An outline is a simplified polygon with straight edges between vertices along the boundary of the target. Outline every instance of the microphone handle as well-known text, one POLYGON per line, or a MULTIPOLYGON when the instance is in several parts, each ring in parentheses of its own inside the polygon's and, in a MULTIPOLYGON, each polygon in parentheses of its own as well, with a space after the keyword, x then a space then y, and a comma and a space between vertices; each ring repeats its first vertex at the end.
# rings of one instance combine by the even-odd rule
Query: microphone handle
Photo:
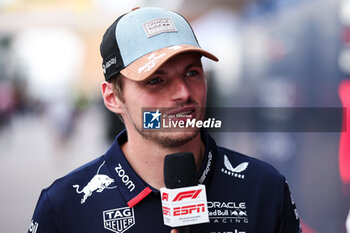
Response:
POLYGON ((178 232, 179 233, 191 233, 190 228, 189 226, 181 226, 183 227, 179 227, 177 228, 178 232))

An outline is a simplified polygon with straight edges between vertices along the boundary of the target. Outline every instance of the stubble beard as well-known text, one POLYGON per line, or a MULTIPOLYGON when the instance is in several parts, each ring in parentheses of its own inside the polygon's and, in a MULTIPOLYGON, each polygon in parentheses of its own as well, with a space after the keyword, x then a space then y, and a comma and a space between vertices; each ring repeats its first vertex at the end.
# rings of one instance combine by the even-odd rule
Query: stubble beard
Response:
MULTIPOLYGON (((200 128, 183 129, 179 130, 175 129, 172 131, 162 131, 162 129, 154 131, 148 131, 142 130, 141 126, 140 125, 136 123, 135 119, 131 116, 130 112, 126 107, 129 117, 130 121, 134 129, 136 130, 139 135, 141 135, 144 139, 149 140, 161 146, 161 147, 170 149, 178 147, 183 145, 189 142, 195 138, 200 132, 200 128)), ((204 113, 202 108, 199 113, 199 119, 204 119, 205 111, 204 113)))
POLYGON ((144 132, 138 128, 136 128, 136 129, 141 136, 158 144, 164 148, 172 149, 183 145, 189 142, 193 139, 198 135, 200 131, 199 129, 193 130, 190 131, 192 132, 158 132, 160 133, 154 132, 144 132))

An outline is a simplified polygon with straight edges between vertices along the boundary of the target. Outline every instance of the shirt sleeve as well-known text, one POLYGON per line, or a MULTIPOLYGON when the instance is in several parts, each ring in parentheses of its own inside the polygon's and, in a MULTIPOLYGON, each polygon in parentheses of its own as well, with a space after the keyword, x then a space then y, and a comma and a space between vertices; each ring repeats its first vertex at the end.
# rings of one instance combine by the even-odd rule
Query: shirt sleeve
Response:
POLYGON ((58 218, 57 218, 51 203, 49 199, 48 198, 46 190, 43 190, 39 198, 38 202, 34 211, 33 217, 30 224, 28 231, 28 233, 63 233, 63 231, 59 229, 58 218))
POLYGON ((290 192, 289 187, 287 182, 284 178, 283 190, 283 194, 282 213, 282 217, 281 215, 279 226, 278 233, 302 233, 302 230, 298 213, 296 207, 295 202, 290 192))

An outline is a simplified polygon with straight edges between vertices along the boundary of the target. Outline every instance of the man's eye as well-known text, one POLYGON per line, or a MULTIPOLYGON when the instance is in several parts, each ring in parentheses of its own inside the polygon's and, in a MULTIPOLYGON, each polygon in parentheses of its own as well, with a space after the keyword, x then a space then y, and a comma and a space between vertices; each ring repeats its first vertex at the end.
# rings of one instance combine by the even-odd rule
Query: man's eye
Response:
POLYGON ((185 76, 187 77, 191 77, 195 76, 199 74, 199 72, 195 70, 191 70, 187 72, 186 72, 185 76))
POLYGON ((161 83, 163 80, 160 78, 154 78, 150 80, 146 83, 150 85, 155 85, 161 83))

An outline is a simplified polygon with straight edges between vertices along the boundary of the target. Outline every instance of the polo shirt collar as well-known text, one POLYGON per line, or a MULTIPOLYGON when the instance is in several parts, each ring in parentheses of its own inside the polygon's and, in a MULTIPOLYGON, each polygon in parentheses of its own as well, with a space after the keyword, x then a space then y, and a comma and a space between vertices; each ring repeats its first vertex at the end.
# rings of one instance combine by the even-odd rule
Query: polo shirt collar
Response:
POLYGON ((217 153, 217 147, 215 142, 213 138, 211 138, 207 132, 208 131, 202 130, 201 132, 201 136, 202 140, 205 144, 205 150, 204 154, 200 168, 198 172, 198 180, 199 184, 209 185, 208 184, 208 182, 213 172, 215 165, 215 160, 217 153))
MULTIPOLYGON (((159 193, 159 191, 150 186, 138 176, 131 166, 127 160, 120 147, 120 145, 124 144, 127 140, 127 133, 124 129, 117 137, 110 149, 106 152, 105 157, 106 164, 116 183, 119 191, 129 207, 133 207, 151 193, 159 193)), ((213 158, 216 153, 216 147, 215 143, 206 132, 203 131, 201 134, 202 139, 205 144, 205 151, 202 162, 201 167, 198 173, 198 179, 200 184, 205 184, 213 169, 214 165, 213 166, 214 160, 213 158)))

